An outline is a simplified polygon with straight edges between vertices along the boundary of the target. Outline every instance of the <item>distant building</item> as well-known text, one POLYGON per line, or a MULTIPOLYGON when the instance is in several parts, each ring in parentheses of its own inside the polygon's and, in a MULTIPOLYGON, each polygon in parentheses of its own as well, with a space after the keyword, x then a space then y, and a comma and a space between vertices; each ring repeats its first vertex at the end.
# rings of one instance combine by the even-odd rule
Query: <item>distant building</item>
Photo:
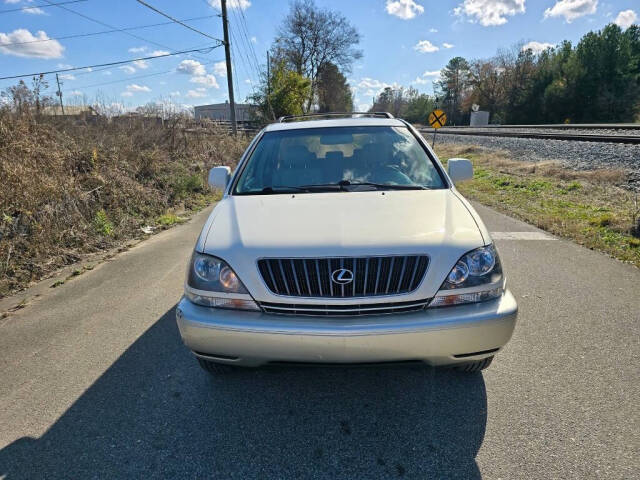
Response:
POLYGON ((470 126, 484 126, 488 125, 489 121, 489 112, 485 111, 472 111, 470 118, 470 126))
MULTIPOLYGON (((223 103, 197 106, 194 107, 195 120, 208 119, 222 121, 230 121, 230 107, 228 102, 223 103)), ((251 121, 252 119, 251 112, 254 107, 248 104, 241 104, 235 103, 236 121, 251 121)))

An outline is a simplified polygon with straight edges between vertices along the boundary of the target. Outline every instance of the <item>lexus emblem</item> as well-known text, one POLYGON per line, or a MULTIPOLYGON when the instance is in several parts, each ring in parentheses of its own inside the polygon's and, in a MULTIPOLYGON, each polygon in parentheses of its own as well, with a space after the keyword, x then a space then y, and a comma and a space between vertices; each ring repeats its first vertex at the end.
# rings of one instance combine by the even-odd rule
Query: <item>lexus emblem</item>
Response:
POLYGON ((347 285, 353 281, 353 272, 350 270, 342 268, 337 270, 333 271, 331 275, 331 280, 335 283, 341 285, 347 285))

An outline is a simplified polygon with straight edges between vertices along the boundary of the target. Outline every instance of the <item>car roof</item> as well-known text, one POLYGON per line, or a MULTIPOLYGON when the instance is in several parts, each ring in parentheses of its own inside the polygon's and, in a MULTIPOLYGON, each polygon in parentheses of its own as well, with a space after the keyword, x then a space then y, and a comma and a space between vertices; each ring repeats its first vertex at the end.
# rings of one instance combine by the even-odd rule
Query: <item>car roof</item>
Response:
POLYGON ((290 122, 273 123, 265 126, 265 132, 287 130, 291 130, 315 128, 343 127, 362 126, 380 126, 401 127, 406 126, 405 122, 401 120, 393 118, 383 118, 358 117, 354 118, 327 119, 321 120, 309 120, 290 122))

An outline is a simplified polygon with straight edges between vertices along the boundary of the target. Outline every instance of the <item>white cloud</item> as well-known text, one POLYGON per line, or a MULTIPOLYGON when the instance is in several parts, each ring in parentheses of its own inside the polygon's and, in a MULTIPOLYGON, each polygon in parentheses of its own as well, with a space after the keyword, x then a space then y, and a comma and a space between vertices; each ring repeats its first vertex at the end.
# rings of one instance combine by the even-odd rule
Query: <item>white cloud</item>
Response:
POLYGON ((112 72, 109 70, 106 71, 105 72, 104 70, 103 75, 108 75, 108 76, 112 75, 112 72))
POLYGON ((558 0, 554 6, 545 10, 544 15, 545 18, 563 16, 568 24, 569 23, 578 18, 587 15, 593 14, 596 12, 598 4, 598 0, 558 0))
POLYGON ((454 15, 468 17, 470 22, 478 22, 483 26, 495 26, 507 23, 507 16, 512 16, 525 13, 525 0, 465 0, 458 7, 454 8, 454 15))
POLYGON ((70 69, 74 67, 73 65, 69 64, 61 63, 59 63, 56 65, 58 69, 70 69))
POLYGON ((385 83, 378 80, 367 77, 363 77, 360 82, 355 85, 359 88, 368 89, 382 89, 391 85, 385 83))
POLYGON ((142 47, 133 47, 128 49, 128 52, 133 53, 141 53, 146 51, 148 47, 144 46, 140 46, 142 47))
POLYGON ((405 20, 411 19, 424 12, 424 7, 413 0, 387 0, 386 5, 386 9, 387 13, 405 20))
POLYGON ((134 83, 134 84, 127 85, 126 89, 130 92, 149 92, 152 90, 147 86, 143 85, 139 85, 134 83))
POLYGON ((179 91, 174 91, 169 93, 169 96, 174 97, 181 96, 181 92, 179 91))
POLYGON ((251 38, 250 36, 250 41, 255 44, 257 43, 257 37, 253 36, 251 38))
MULTIPOLYGON (((229 8, 245 10, 251 6, 251 2, 248 0, 229 0, 227 4, 227 8, 229 8)), ((208 0, 208 3, 214 8, 221 10, 221 0, 208 0)))
POLYGON ((438 71, 426 71, 420 76, 415 79, 413 83, 421 85, 428 84, 432 82, 433 82, 434 78, 440 76, 441 70, 436 70, 438 71))
POLYGON ((157 56, 167 55, 171 52, 164 50, 155 50, 148 55, 156 57, 157 56))
POLYGON ((68 93, 66 94, 69 96, 82 96, 83 94, 82 92, 78 90, 75 90, 68 93))
POLYGON ((637 21, 638 17, 635 11, 628 9, 630 10, 620 11, 614 22, 623 29, 625 29, 629 27, 637 21))
POLYGON ((430 28, 429 31, 431 33, 437 33, 438 31, 438 29, 432 28, 430 28))
POLYGON ((197 88, 194 90, 189 90, 186 95, 189 98, 199 98, 204 97, 207 95, 206 88, 200 87, 202 88, 197 88))
POLYGON ((23 29, 17 29, 10 33, 4 33, 0 32, 0 53, 22 57, 31 57, 48 59, 53 58, 60 58, 65 48, 56 40, 51 40, 44 31, 37 31, 35 37, 29 30, 23 29), (6 45, 11 43, 20 43, 22 44, 6 45), (32 43, 23 43, 25 42, 34 42, 32 43))
POLYGON ((36 7, 23 7, 22 10, 23 13, 37 15, 46 15, 45 11, 40 8, 36 7))
POLYGON ((426 40, 421 40, 414 46, 414 50, 416 50, 422 53, 431 53, 435 52, 439 50, 439 47, 433 45, 430 41, 426 40))
POLYGON ((72 74, 60 74, 59 77, 60 79, 65 80, 74 80, 77 78, 72 74))
POLYGON ((553 48, 554 46, 553 44, 544 42, 531 41, 522 46, 522 51, 532 50, 534 54, 538 54, 544 51, 549 48, 553 48))
POLYGON ((127 73, 131 74, 135 72, 136 70, 135 68, 130 65, 124 65, 119 67, 117 67, 127 73))
POLYGON ((225 61, 221 61, 216 63, 213 65, 213 71, 214 75, 224 77, 226 77, 226 63, 225 61))
POLYGON ((204 66, 199 62, 195 60, 188 59, 181 61, 177 68, 177 71, 190 75, 201 76, 206 74, 206 70, 204 66))
POLYGON ((220 88, 214 75, 208 74, 201 76, 195 76, 190 79, 190 82, 204 85, 208 88, 220 88))
POLYGON ((133 92, 127 91, 125 91, 121 93, 121 96, 126 97, 131 97, 133 96, 133 92))
POLYGON ((443 45, 442 43, 443 48, 448 49, 454 48, 454 45, 449 43, 444 42, 443 45))
POLYGON ((147 69, 149 66, 149 64, 144 60, 138 60, 131 62, 139 69, 147 69))
MULTIPOLYGON (((362 77, 359 82, 354 79, 348 81, 353 86, 352 89, 355 97, 360 93, 366 97, 372 97, 378 94, 388 87, 394 88, 398 88, 401 86, 396 83, 390 84, 368 77, 362 77)), ((355 101, 358 101, 357 97, 355 101)))

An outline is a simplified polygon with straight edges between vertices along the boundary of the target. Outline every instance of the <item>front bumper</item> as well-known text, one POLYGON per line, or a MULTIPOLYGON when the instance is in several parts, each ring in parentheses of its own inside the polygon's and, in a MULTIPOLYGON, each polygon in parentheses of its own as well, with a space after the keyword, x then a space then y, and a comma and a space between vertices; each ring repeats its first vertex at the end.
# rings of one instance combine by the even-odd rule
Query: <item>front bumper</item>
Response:
POLYGON ((428 309, 419 312, 385 315, 350 317, 320 317, 277 315, 254 312, 215 309, 196 305, 184 298, 179 303, 176 312, 178 326, 184 342, 196 355, 223 363, 246 366, 258 366, 274 362, 319 363, 364 363, 420 361, 433 365, 448 365, 476 360, 492 355, 507 343, 514 330, 517 314, 517 304, 512 294, 507 290, 501 298, 483 303, 428 309))

